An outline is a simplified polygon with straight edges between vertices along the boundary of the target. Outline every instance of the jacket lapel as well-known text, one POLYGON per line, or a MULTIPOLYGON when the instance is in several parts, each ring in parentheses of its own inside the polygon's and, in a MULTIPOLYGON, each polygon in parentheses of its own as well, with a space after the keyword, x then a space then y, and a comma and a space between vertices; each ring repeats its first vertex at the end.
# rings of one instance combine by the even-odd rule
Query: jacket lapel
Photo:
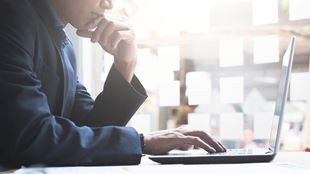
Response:
POLYGON ((72 44, 66 35, 64 29, 63 31, 64 26, 63 24, 52 7, 50 0, 30 0, 31 3, 49 32, 52 41, 57 51, 58 56, 57 57, 62 64, 63 72, 63 80, 64 78, 63 87, 63 97, 61 111, 61 115, 59 116, 69 117, 71 113, 75 98, 76 86, 76 73, 75 56, 72 44))
POLYGON ((63 45, 61 49, 59 47, 57 48, 60 55, 61 61, 63 66, 64 78, 64 88, 62 116, 66 117, 70 117, 72 109, 74 104, 76 89, 77 82, 75 70, 75 63, 70 61, 70 60, 74 59, 75 61, 75 56, 74 52, 73 47, 67 36, 65 42, 64 41, 62 45, 63 45))

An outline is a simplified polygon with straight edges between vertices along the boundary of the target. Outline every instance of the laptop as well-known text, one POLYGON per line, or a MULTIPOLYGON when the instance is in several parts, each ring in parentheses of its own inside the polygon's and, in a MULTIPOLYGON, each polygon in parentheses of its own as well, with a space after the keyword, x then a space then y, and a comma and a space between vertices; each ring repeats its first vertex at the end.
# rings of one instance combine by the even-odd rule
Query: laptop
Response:
POLYGON ((228 149, 227 152, 215 153, 209 153, 203 150, 195 150, 185 151, 171 150, 168 154, 164 155, 150 155, 149 158, 154 161, 163 164, 206 164, 241 163, 265 162, 269 162, 273 160, 277 153, 279 148, 281 127, 283 120, 284 107, 287 99, 290 75, 292 67, 296 38, 295 36, 292 36, 290 42, 286 51, 283 57, 282 67, 278 90, 275 109, 273 119, 270 138, 267 147, 263 148, 245 149, 228 149))

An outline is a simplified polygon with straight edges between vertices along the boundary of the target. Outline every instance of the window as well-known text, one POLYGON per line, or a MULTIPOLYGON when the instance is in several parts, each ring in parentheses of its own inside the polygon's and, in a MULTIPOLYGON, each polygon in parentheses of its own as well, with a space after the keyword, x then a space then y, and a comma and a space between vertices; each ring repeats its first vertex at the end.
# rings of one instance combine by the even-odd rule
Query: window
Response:
POLYGON ((296 20, 305 19, 309 19, 310 17, 310 11, 309 9, 310 5, 310 1, 308 0, 290 0, 289 3, 290 4, 289 11, 289 16, 290 20, 296 20))
POLYGON ((254 63, 256 64, 265 63, 269 63, 278 62, 279 60, 279 40, 277 35, 273 35, 269 36, 264 36, 256 37, 254 40, 254 63))
POLYGON ((290 99, 293 100, 302 100, 306 101, 310 99, 310 91, 309 93, 310 85, 310 73, 294 73, 291 75, 290 90, 290 99))
POLYGON ((255 25, 270 24, 277 23, 278 21, 278 0, 253 0, 253 24, 255 25))
POLYGON ((170 82, 162 83, 159 88, 159 106, 176 106, 180 105, 180 82, 178 81, 172 81, 170 82))
POLYGON ((159 65, 161 69, 164 69, 168 71, 178 71, 180 68, 180 51, 178 46, 168 46, 166 47, 160 47, 158 50, 159 65))
MULTIPOLYGON (((258 145, 255 139, 264 139, 268 136, 267 129, 261 129, 261 124, 269 122, 268 118, 261 115, 272 113, 277 90, 282 57, 288 41, 288 37, 293 32, 298 34, 298 45, 293 70, 297 67, 298 73, 292 74, 291 78, 290 97, 286 106, 294 108, 286 111, 302 118, 309 114, 295 105, 291 100, 297 100, 304 105, 310 96, 305 92, 308 88, 309 50, 303 49, 309 46, 307 27, 309 22, 310 12, 307 8, 310 2, 309 0, 244 0, 237 1, 223 0, 146 0, 117 0, 120 4, 116 5, 115 12, 125 15, 134 29, 137 37, 138 55, 138 64, 135 73, 146 89, 149 97, 133 118, 131 125, 142 131, 148 131, 150 128, 149 121, 153 130, 165 129, 168 121, 174 120, 173 111, 183 107, 193 107, 193 111, 188 111, 188 124, 195 127, 209 130, 212 135, 218 135, 233 143, 236 148, 244 146, 258 145), (233 129, 237 131, 229 132, 233 129), (254 141, 249 143, 249 139, 254 141)), ((102 91, 102 84, 105 80, 113 61, 113 56, 94 51, 97 44, 91 44, 86 38, 76 50, 83 56, 80 66, 80 77, 94 98, 97 93, 102 91), (102 80, 98 80, 97 75, 100 75, 102 80), (102 64, 97 57, 101 57, 102 64)), ((301 130, 303 124, 302 119, 293 119, 284 124, 289 125, 287 131, 301 130)))
POLYGON ((198 129, 208 131, 210 130, 210 116, 209 114, 197 113, 192 113, 188 114, 188 125, 194 129, 198 129))
POLYGON ((243 65, 243 41, 241 40, 224 40, 220 42, 219 51, 220 65, 221 67, 238 66, 243 65))
POLYGON ((244 121, 243 117, 244 117, 242 113, 233 113, 231 114, 221 114, 220 117, 220 138, 224 140, 242 140, 244 137, 244 121))
POLYGON ((211 100, 211 88, 212 88, 210 76, 207 72, 188 72, 186 75, 186 94, 188 97, 188 103, 189 105, 193 105, 210 104, 211 100))
POLYGON ((222 103, 239 103, 243 102, 244 94, 244 88, 243 77, 226 77, 220 79, 220 98, 222 103))

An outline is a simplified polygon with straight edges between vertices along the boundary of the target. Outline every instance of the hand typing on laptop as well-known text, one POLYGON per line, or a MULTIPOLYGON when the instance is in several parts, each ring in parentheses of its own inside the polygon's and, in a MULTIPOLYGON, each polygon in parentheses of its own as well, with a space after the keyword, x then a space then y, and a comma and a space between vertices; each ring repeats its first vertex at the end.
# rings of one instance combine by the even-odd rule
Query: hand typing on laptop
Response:
POLYGON ((144 153, 147 154, 157 155, 166 153, 173 149, 186 147, 189 148, 192 146, 199 147, 205 150, 210 153, 221 152, 225 152, 226 148, 218 141, 213 138, 204 131, 196 130, 192 130, 181 127, 181 128, 165 130, 161 131, 153 132, 149 134, 144 136, 144 153))

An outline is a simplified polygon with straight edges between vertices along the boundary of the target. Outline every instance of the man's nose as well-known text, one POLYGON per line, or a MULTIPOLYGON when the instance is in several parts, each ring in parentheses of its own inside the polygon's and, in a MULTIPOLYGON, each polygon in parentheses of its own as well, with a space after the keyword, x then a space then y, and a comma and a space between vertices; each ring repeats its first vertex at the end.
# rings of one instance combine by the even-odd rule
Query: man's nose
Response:
POLYGON ((102 0, 101 3, 101 7, 102 9, 111 10, 112 9, 114 4, 114 0, 102 0))

